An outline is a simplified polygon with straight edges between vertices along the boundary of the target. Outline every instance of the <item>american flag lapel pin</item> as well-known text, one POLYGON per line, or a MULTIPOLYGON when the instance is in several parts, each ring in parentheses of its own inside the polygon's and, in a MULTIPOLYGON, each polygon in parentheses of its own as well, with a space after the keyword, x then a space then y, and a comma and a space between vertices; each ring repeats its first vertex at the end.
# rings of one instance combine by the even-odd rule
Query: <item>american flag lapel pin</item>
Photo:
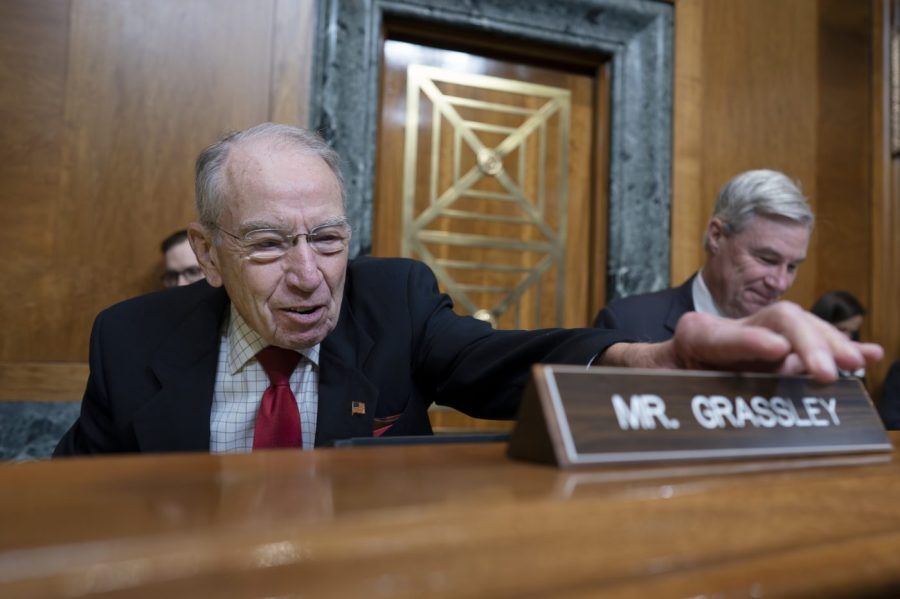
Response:
POLYGON ((365 403, 360 401, 351 401, 351 414, 357 416, 361 415, 365 415, 366 411, 365 403))

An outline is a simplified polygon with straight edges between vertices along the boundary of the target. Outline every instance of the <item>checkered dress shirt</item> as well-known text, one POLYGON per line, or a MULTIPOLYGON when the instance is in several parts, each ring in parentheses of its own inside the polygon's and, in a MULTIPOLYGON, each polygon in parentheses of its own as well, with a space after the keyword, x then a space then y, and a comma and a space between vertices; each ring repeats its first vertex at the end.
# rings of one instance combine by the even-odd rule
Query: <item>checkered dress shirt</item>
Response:
MULTIPOLYGON (((213 398, 210 427, 210 452, 215 453, 248 452, 252 450, 256 416, 264 392, 270 384, 269 378, 254 355, 268 344, 244 321, 232 304, 227 322, 223 326, 213 398)), ((304 449, 313 449, 317 425, 319 344, 298 352, 303 356, 290 377, 290 386, 296 397, 299 411, 304 449)))

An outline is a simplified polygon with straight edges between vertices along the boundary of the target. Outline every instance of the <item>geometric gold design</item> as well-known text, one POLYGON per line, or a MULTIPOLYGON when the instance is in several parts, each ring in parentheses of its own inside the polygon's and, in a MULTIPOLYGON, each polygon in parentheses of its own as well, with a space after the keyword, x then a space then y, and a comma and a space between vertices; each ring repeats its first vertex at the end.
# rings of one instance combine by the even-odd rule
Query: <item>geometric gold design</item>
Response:
POLYGON ((491 316, 518 328, 521 321, 563 324, 568 188, 570 117, 570 90, 474 73, 463 73, 414 63, 408 67, 403 184, 403 255, 419 257, 432 268, 444 289, 465 312, 491 316))

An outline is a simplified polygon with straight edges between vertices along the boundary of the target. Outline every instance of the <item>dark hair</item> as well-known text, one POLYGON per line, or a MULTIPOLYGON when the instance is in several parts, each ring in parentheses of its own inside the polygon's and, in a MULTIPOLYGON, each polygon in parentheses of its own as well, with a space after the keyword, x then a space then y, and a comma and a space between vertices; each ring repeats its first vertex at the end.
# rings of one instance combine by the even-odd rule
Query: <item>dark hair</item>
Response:
POLYGON ((830 323, 837 323, 848 319, 858 315, 865 315, 866 311, 858 300, 851 293, 844 291, 830 291, 821 296, 811 308, 811 312, 817 316, 830 323))
POLYGON ((162 253, 164 254, 174 246, 179 244, 187 240, 187 231, 183 229, 171 234, 162 241, 160 248, 162 253))

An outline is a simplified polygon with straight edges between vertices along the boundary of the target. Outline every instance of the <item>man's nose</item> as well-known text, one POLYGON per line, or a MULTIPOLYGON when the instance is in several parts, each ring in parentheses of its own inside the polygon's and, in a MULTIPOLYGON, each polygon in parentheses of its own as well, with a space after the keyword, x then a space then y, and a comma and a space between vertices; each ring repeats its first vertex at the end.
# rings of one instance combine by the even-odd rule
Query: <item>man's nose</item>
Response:
POLYGON ((781 294, 785 293, 791 285, 795 274, 789 270, 787 266, 776 266, 771 270, 765 279, 767 286, 781 294))
POLYGON ((285 270, 286 281, 288 285, 301 291, 310 292, 317 288, 321 282, 322 276, 317 260, 318 256, 312 249, 304 237, 298 239, 295 245, 288 250, 283 259, 285 270))

